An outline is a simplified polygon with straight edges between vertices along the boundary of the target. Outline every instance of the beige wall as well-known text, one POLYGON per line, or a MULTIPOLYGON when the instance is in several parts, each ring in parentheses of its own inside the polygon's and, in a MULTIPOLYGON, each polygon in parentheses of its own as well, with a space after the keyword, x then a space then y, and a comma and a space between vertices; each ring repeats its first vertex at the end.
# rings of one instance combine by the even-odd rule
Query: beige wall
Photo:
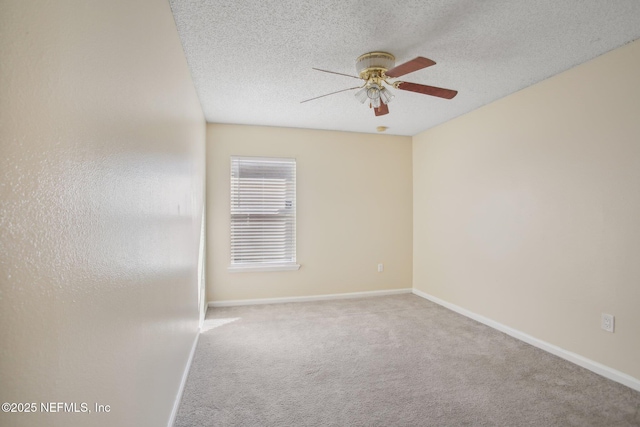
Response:
POLYGON ((166 426, 198 326, 197 255, 203 191, 205 124, 167 1, 77 1, 59 0, 53 2, 5 1, 0 5, 0 271, 0 402, 81 402, 111 405, 110 414, 22 414, 0 413, 0 426, 166 426))
POLYGON ((405 137, 267 127, 208 124, 207 131, 208 278, 207 285, 209 301, 302 296, 406 288, 411 288, 411 261, 412 241, 411 138, 405 137), (297 158, 297 258, 301 268, 297 271, 250 273, 229 273, 229 172, 231 155, 284 157, 297 158), (384 263, 384 273, 377 273, 377 263, 384 263))
POLYGON ((414 286, 415 288, 640 379, 640 108, 640 42, 636 42, 414 137, 413 154, 414 186, 414 286), (616 330, 613 335, 600 329, 600 317, 603 312, 616 315, 616 330))

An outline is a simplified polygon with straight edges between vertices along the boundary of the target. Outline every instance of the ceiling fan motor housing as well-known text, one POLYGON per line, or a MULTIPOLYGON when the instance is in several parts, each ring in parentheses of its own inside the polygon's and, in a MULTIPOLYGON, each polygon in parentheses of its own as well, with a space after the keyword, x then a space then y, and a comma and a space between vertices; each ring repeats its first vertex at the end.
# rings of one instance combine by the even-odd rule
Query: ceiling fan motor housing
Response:
POLYGON ((356 69, 360 77, 361 78, 367 80, 373 76, 380 77, 382 73, 394 67, 395 63, 395 58, 392 54, 384 52, 372 52, 361 55, 356 61, 356 69))

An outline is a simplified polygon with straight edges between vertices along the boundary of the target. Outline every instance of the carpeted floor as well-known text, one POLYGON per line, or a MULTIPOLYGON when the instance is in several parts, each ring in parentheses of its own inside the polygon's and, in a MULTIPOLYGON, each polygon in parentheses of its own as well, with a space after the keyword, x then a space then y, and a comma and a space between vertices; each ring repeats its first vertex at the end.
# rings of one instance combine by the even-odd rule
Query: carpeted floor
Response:
POLYGON ((175 425, 179 427, 210 426, 586 426, 640 426, 640 393, 616 383, 414 295, 401 295, 355 299, 210 309, 199 341, 175 425))

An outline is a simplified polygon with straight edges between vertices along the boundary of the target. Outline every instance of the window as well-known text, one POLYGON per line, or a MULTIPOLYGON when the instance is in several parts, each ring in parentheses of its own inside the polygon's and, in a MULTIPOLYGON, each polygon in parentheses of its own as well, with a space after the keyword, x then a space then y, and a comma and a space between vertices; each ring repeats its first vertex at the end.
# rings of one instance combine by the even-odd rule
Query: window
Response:
POLYGON ((297 270, 296 255, 296 159, 231 157, 231 260, 230 271, 297 270))

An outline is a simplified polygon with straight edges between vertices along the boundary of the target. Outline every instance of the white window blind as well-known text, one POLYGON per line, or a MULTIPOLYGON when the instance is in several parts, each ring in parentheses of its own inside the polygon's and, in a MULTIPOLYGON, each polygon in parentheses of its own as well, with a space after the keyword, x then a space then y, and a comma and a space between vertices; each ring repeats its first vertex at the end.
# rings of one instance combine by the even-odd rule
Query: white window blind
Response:
POLYGON ((231 267, 258 267, 279 266, 283 267, 296 265, 296 160, 291 159, 231 157, 231 267))

